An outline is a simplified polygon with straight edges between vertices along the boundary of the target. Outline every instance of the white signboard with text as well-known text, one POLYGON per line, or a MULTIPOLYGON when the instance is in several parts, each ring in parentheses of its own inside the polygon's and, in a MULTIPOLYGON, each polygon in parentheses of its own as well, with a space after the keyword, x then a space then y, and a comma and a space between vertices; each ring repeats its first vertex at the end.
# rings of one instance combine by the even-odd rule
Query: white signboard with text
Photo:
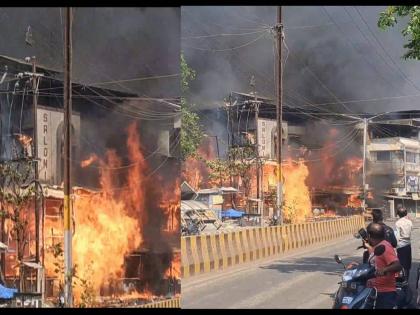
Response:
MULTIPOLYGON (((258 140, 259 154, 260 158, 272 159, 276 159, 277 132, 277 124, 276 120, 258 118, 258 140)), ((287 123, 282 121, 282 126, 283 138, 287 138, 287 123)))
MULTIPOLYGON (((61 166, 59 159, 61 159, 61 153, 64 136, 64 112, 59 110, 38 106, 37 111, 37 141, 39 165, 39 179, 42 184, 59 185, 58 180, 62 176, 57 176, 59 172, 63 172, 63 169, 56 169, 61 166)), ((74 135, 73 144, 77 144, 78 142, 80 131, 80 116, 77 114, 72 114, 72 125, 74 129, 74 135)))

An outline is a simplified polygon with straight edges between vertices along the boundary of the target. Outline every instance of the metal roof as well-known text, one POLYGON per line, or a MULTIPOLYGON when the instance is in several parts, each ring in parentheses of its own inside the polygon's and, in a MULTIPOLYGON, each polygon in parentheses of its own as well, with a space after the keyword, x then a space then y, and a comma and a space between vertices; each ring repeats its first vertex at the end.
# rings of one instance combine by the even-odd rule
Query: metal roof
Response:
POLYGON ((214 194, 235 193, 239 192, 236 188, 232 187, 222 187, 220 188, 200 189, 197 193, 201 195, 206 194, 214 194))
POLYGON ((201 202, 193 200, 181 200, 181 211, 196 210, 209 210, 209 207, 205 204, 201 202))
POLYGON ((197 192, 199 194, 219 194, 220 192, 219 188, 211 188, 209 189, 202 189, 197 192))
POLYGON ((37 269, 41 269, 43 268, 42 265, 39 264, 34 262, 23 262, 23 266, 24 265, 31 268, 37 269))
POLYGON ((197 195, 197 193, 191 185, 189 185, 185 180, 181 185, 181 200, 190 200, 194 199, 197 195))

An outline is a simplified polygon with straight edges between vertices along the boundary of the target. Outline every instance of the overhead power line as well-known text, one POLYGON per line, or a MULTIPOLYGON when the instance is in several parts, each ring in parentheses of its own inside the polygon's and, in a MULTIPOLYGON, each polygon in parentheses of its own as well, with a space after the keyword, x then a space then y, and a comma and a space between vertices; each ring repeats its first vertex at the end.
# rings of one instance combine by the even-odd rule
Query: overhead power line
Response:
POLYGON ((257 34, 267 31, 264 29, 261 30, 252 32, 238 33, 226 33, 207 35, 188 36, 181 37, 181 40, 188 39, 193 39, 210 38, 217 37, 236 36, 244 36, 253 34, 257 34))
POLYGON ((120 83, 127 82, 140 81, 157 79, 166 78, 178 77, 180 75, 178 74, 169 74, 167 75, 162 75, 146 77, 141 77, 129 79, 116 80, 112 81, 100 82, 89 83, 86 85, 102 85, 120 83))
POLYGON ((222 52, 234 50, 248 46, 254 43, 262 38, 265 34, 265 32, 256 38, 244 44, 234 47, 232 47, 224 49, 213 49, 203 48, 188 46, 184 46, 184 47, 198 50, 216 52, 222 52))

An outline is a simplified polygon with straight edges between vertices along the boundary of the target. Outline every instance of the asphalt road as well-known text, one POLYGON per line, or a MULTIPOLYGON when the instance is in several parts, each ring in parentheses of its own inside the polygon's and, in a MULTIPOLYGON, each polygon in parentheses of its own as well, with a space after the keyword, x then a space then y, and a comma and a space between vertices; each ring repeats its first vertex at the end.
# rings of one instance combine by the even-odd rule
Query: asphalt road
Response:
MULTIPOLYGON (((334 254, 340 255, 345 263, 352 261, 360 262, 363 251, 355 249, 362 243, 352 237, 346 237, 335 241, 321 245, 317 248, 304 249, 285 255, 280 258, 268 260, 262 262, 246 264, 226 271, 206 274, 182 280, 181 308, 285 308, 298 309, 331 308, 333 296, 338 286, 343 270, 342 265, 337 264, 333 258, 334 254)), ((415 280, 417 267, 420 261, 420 220, 416 220, 414 228, 412 241, 413 257, 413 264, 410 276, 411 287, 415 289, 415 280)), ((390 226, 394 227, 393 222, 386 222, 390 226)))

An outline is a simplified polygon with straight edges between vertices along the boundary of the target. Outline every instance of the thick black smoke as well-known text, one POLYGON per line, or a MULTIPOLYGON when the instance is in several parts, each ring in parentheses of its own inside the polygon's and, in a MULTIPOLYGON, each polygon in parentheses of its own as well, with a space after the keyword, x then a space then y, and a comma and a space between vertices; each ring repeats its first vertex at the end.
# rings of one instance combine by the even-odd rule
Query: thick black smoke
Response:
MULTIPOLYGON (((73 82, 118 90, 133 94, 159 98, 178 98, 180 94, 179 77, 123 82, 110 85, 99 85, 97 83, 130 79, 179 74, 180 48, 180 8, 75 8, 73 27, 73 82)), ((107 149, 115 149, 125 165, 130 163, 126 146, 128 124, 142 116, 138 123, 142 153, 147 158, 148 174, 140 174, 148 180, 145 188, 147 225, 140 233, 150 253, 166 254, 165 259, 159 265, 155 263, 148 270, 152 276, 150 285, 157 285, 164 272, 168 268, 174 247, 179 247, 179 237, 171 240, 161 231, 165 226, 167 216, 165 207, 159 204, 165 199, 160 189, 165 186, 173 190, 180 168, 176 159, 163 156, 157 153, 157 138, 161 129, 173 129, 174 125, 171 119, 164 120, 151 117, 150 111, 161 113, 160 109, 153 104, 137 101, 130 102, 130 111, 136 111, 137 115, 130 115, 127 110, 122 114, 111 108, 127 106, 116 99, 91 98, 90 102, 76 97, 78 93, 74 93, 73 104, 74 111, 80 113, 81 118, 80 157, 74 157, 74 168, 73 185, 94 188, 99 188, 99 170, 96 163, 91 167, 77 170, 80 161, 76 159, 86 159, 92 152, 104 160, 107 149)), ((23 60, 27 56, 35 56, 39 64, 62 71, 63 67, 63 35, 64 11, 57 8, 2 8, 0 12, 0 54, 23 60), (26 44, 27 34, 31 34, 33 41, 32 47, 26 44)), ((128 168, 115 171, 115 177, 124 186, 128 168)), ((7 111, 6 101, 1 103, 2 114, 7 111)), ((90 95, 95 93, 86 88, 83 92, 90 95)), ((46 99, 40 97, 39 105, 47 105, 41 103, 46 99)), ((100 95, 108 93, 101 90, 100 95)), ((1 132, 8 132, 2 127, 1 132)))
MULTIPOLYGON (((160 75, 175 74, 179 73, 179 58, 180 8, 75 8, 73 26, 73 71, 74 81, 86 84, 160 75)), ((63 39, 64 9, 56 8, 1 8, 0 13, 0 41, 3 43, 0 48, 0 54, 22 59, 28 56, 36 56, 39 63, 59 70, 63 69, 63 39), (32 31, 33 45, 29 46, 25 41, 28 25, 32 31)), ((179 80, 173 77, 168 79, 150 80, 135 82, 123 82, 123 88, 119 85, 105 86, 135 92, 155 97, 177 97, 179 93, 179 80)))
MULTIPOLYGON (((285 103, 294 106, 332 102, 379 99, 378 101, 369 101, 345 104, 352 112, 380 112, 416 108, 416 97, 407 97, 395 99, 382 99, 397 96, 419 94, 420 64, 415 61, 402 60, 404 40, 400 32, 405 22, 400 22, 397 27, 385 32, 379 29, 376 25, 379 13, 387 7, 324 7, 320 6, 302 7, 286 7, 282 8, 285 28, 285 47, 283 53, 285 61, 284 86, 285 103)), ((256 78, 257 91, 262 95, 275 96, 274 74, 273 36, 269 33, 252 43, 261 33, 244 35, 191 38, 191 36, 226 34, 240 34, 256 32, 276 23, 276 7, 186 7, 182 8, 182 48, 191 67, 197 71, 197 80, 191 85, 200 106, 211 106, 211 102, 216 100, 221 101, 232 90, 249 91, 249 80, 253 74, 256 78), (224 49, 240 47, 240 48, 219 52, 209 51, 205 49, 224 49)), ((341 111, 347 111, 343 106, 338 104, 327 108, 341 111)))

